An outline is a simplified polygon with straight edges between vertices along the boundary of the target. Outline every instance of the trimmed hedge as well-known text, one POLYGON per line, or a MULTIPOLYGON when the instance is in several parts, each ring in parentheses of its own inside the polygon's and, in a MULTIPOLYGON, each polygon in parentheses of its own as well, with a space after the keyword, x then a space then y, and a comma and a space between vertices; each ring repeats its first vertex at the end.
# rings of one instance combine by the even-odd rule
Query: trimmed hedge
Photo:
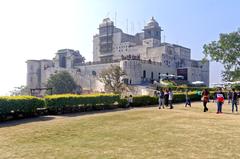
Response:
POLYGON ((145 106, 150 105, 154 105, 158 103, 158 99, 157 97, 145 96, 134 96, 133 99, 133 104, 131 104, 135 107, 145 106))
MULTIPOLYGON (((186 99, 185 94, 181 93, 176 93, 175 95, 174 93, 173 101, 174 103, 178 103, 185 102, 186 99)), ((201 99, 201 95, 197 94, 198 93, 190 92, 192 93, 188 93, 188 97, 189 97, 191 101, 200 101, 201 99)))
POLYGON ((38 97, 26 96, 14 96, 10 97, 0 97, 0 114, 1 120, 5 120, 6 117, 11 115, 12 116, 17 117, 20 115, 24 116, 22 117, 32 116, 36 114, 38 108, 44 108, 45 104, 45 103, 44 99, 36 98, 38 97))
MULTIPOLYGON (((40 108, 44 108, 43 111, 47 110, 47 114, 55 114, 62 113, 79 112, 97 110, 109 109, 122 108, 126 108, 127 103, 128 103, 127 99, 120 99, 120 96, 115 94, 102 94, 84 95, 64 94, 62 95, 55 95, 47 96, 43 99, 38 98, 30 96, 3 97, 0 97, 0 116, 1 120, 5 120, 9 116, 17 117, 20 115, 24 117, 31 116, 40 113, 40 108)), ((139 107, 144 106, 157 105, 158 103, 158 96, 153 97, 149 96, 133 96, 133 100, 132 107, 139 107)), ((173 103, 185 102, 185 93, 174 93, 173 103)), ((202 97, 198 94, 192 92, 188 94, 192 102, 193 101, 200 101, 202 97)))
MULTIPOLYGON (((133 99, 133 106, 137 107, 150 105, 154 105, 158 104, 158 97, 144 96, 134 96, 133 99)), ((186 98, 184 93, 174 93, 173 99, 173 103, 178 103, 185 102, 186 98)), ((191 101, 200 101, 201 99, 201 95, 196 94, 198 93, 190 92, 192 93, 188 93, 188 97, 189 97, 191 101)))
POLYGON ((164 87, 160 87, 164 89, 166 88, 166 89, 170 88, 174 91, 181 92, 185 92, 186 90, 191 91, 200 91, 201 92, 205 89, 206 89, 210 91, 217 91, 217 88, 213 88, 203 87, 198 87, 184 86, 169 86, 171 87, 168 86, 164 87))
POLYGON ((91 110, 95 110, 110 109, 117 108, 119 103, 120 103, 120 97, 119 95, 111 94, 105 94, 85 95, 80 95, 67 94, 63 95, 57 95, 47 96, 45 97, 46 105, 47 109, 52 113, 57 113, 62 112, 60 113, 70 112, 87 111, 91 110))

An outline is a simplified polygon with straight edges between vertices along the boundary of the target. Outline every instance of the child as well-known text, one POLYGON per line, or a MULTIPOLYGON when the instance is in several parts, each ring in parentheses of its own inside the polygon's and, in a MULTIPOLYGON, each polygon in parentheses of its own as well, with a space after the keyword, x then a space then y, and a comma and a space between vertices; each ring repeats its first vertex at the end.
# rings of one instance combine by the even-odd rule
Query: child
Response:
POLYGON ((185 107, 187 107, 188 104, 191 108, 191 104, 190 97, 188 95, 188 90, 186 90, 185 98, 186 97, 185 107))

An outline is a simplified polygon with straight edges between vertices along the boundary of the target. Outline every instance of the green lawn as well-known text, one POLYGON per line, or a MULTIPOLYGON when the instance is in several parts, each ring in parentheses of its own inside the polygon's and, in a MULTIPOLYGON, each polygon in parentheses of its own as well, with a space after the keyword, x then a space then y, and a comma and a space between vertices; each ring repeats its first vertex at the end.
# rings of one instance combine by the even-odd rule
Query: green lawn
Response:
POLYGON ((137 159, 166 159, 164 158, 178 159, 199 158, 204 159, 208 158, 225 159, 229 159, 240 158, 240 114, 234 114, 230 113, 230 106, 226 104, 223 109, 225 114, 215 114, 216 106, 212 102, 209 106, 210 112, 203 114, 201 103, 193 103, 193 108, 184 108, 183 104, 177 105, 174 110, 164 109, 166 110, 160 110, 156 108, 137 108, 124 111, 120 111, 82 115, 77 114, 66 116, 48 116, 39 118, 8 122, 0 125, 0 159, 16 159, 18 158, 31 159, 39 158, 44 159, 137 159))

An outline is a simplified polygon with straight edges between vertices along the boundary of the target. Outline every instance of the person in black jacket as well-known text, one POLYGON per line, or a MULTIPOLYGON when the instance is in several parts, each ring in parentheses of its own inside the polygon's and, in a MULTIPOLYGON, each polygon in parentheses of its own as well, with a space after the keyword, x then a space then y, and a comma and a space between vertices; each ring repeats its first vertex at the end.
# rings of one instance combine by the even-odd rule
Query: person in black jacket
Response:
POLYGON ((235 89, 233 89, 232 96, 232 113, 234 113, 234 104, 236 108, 236 112, 238 112, 238 104, 237 106, 238 95, 236 91, 235 93, 235 89))
POLYGON ((164 104, 167 108, 169 103, 169 98, 168 89, 165 89, 164 92, 164 104))

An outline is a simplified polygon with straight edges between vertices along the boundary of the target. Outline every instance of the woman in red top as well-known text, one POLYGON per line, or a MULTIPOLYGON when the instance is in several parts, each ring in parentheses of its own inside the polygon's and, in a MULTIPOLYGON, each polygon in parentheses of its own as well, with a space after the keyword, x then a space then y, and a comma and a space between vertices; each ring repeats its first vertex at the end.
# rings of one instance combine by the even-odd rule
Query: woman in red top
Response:
POLYGON ((218 88, 218 91, 216 93, 217 109, 217 114, 222 113, 222 106, 224 102, 224 97, 225 99, 224 94, 225 93, 223 93, 221 88, 218 88))

